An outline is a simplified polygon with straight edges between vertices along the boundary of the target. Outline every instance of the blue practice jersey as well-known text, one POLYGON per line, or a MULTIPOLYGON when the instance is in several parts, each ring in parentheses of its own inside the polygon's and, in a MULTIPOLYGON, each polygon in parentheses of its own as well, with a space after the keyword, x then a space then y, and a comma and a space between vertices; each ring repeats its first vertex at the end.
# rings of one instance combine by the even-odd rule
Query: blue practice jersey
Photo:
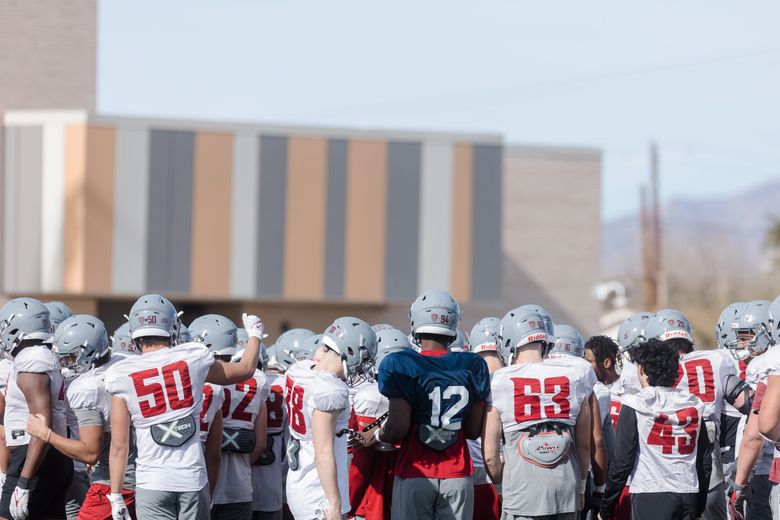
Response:
POLYGON ((429 425, 436 428, 458 429, 460 424, 465 418, 472 403, 479 401, 487 401, 490 393, 490 378, 486 363, 479 355, 468 352, 449 353, 441 355, 422 355, 409 348, 389 355, 381 363, 378 374, 379 391, 388 398, 402 398, 411 404, 412 410, 411 419, 413 423, 429 425))

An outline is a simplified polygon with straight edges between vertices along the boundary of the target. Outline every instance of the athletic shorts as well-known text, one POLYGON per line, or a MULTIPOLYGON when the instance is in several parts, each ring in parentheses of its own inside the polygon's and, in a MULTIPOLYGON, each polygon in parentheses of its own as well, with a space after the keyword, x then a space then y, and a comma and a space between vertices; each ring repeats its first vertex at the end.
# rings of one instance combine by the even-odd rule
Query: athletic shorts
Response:
POLYGON ((631 493, 632 516, 634 520, 657 520, 661 519, 676 520, 696 520, 697 493, 681 493, 659 492, 657 493, 631 493))
MULTIPOLYGON (((39 518, 66 518, 65 507, 66 493, 73 476, 73 461, 58 451, 50 448, 46 452, 36 477, 30 481, 29 512, 28 519, 39 518)), ((0 516, 8 519, 12 518, 9 509, 10 501, 26 459, 28 446, 23 445, 14 448, 11 455, 8 471, 0 502, 0 516)))
MULTIPOLYGON (((103 484, 93 484, 88 490, 80 511, 78 516, 78 520, 112 520, 112 509, 108 497, 110 493, 110 486, 103 484)), ((122 493, 125 503, 132 518, 136 519, 134 491, 125 489, 122 493)))
POLYGON ((136 510, 138 518, 144 520, 209 520, 209 489, 207 485, 198 491, 181 492, 150 490, 136 487, 136 510))

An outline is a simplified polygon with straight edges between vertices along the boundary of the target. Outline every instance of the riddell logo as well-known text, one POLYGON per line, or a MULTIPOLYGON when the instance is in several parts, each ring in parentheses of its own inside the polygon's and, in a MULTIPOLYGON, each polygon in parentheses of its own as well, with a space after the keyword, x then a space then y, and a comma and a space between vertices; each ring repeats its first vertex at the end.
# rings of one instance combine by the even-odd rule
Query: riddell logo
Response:
POLYGON ((531 335, 527 337, 527 342, 530 343, 530 342, 543 341, 547 339, 547 335, 545 334, 534 334, 536 335, 531 335))
POLYGON ((663 335, 663 339, 666 340, 676 338, 690 339, 690 335, 687 331, 681 330, 674 331, 669 331, 663 335))

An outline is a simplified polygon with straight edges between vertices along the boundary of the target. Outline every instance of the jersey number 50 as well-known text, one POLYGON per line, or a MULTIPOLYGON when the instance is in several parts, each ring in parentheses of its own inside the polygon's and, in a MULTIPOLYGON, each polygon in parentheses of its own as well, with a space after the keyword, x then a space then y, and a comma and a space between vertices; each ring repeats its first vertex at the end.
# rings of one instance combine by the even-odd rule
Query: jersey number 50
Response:
POLYGON ((192 406, 194 402, 189 367, 185 361, 180 361, 158 368, 153 368, 133 373, 129 375, 133 382, 136 394, 139 399, 139 406, 141 414, 145 418, 153 417, 165 413, 168 409, 175 410, 192 406), (162 375, 162 382, 158 381, 162 375), (150 399, 141 399, 145 397, 150 397, 150 399), (146 381, 155 378, 151 382, 146 381))

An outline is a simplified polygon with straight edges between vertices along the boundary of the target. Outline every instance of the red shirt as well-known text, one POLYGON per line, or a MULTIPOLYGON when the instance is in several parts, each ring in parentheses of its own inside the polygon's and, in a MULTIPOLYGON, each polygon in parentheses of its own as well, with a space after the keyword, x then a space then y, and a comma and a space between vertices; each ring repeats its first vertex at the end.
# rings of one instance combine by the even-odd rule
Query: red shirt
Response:
MULTIPOLYGON (((437 451, 424 446, 419 440, 418 435, 419 425, 413 423, 401 445, 397 461, 395 473, 398 478, 434 478, 438 479, 467 477, 473 474, 473 466, 464 433, 460 431, 457 439, 453 445, 443 451, 437 451)), ((424 350, 419 353, 425 356, 438 356, 448 354, 446 350, 424 350)))

